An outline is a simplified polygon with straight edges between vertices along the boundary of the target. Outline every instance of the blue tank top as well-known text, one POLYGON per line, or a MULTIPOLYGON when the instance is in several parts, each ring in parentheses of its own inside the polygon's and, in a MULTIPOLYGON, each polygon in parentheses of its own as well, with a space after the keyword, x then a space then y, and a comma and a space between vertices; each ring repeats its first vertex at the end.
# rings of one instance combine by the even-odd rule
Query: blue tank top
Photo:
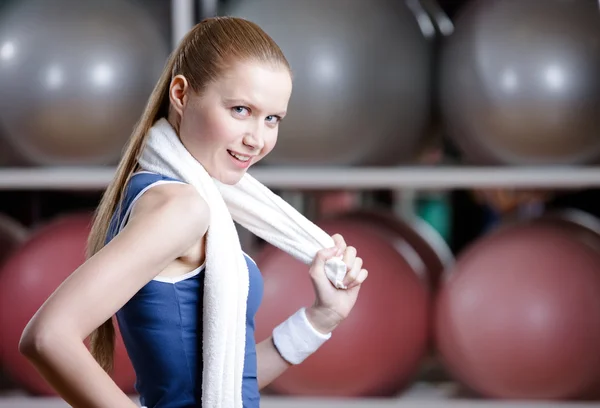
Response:
MULTIPOLYGON (((201 406, 202 384, 202 323, 204 266, 176 278, 157 277, 140 289, 116 314, 123 341, 136 374, 135 389, 140 394, 141 405, 150 408, 189 408, 201 406)), ((262 300, 263 284, 261 273, 252 259, 245 254, 249 272, 249 293, 247 302, 245 355, 243 375, 242 394, 244 408, 258 408, 260 400, 257 378, 257 361, 254 334, 255 328, 254 317, 262 300)), ((107 237, 107 242, 114 238, 127 222, 132 206, 147 189, 160 184, 181 182, 154 173, 140 172, 132 176, 126 188, 121 207, 113 216, 107 237)))

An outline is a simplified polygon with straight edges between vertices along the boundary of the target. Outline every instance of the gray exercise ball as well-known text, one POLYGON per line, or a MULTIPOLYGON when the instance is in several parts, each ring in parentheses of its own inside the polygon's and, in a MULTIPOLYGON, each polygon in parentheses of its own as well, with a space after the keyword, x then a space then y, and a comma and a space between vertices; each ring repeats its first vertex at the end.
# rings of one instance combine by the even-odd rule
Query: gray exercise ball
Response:
POLYGON ((467 161, 474 164, 525 165, 569 165, 594 163, 600 158, 600 14, 597 0, 485 0, 470 2, 457 16, 454 33, 444 44, 441 61, 441 104, 447 132, 467 161))
POLYGON ((17 151, 9 141, 5 137, 0 130, 0 168, 5 167, 27 167, 27 162, 25 158, 20 154, 17 151))
POLYGON ((108 164, 118 160, 125 143, 141 114, 166 61, 170 48, 156 23, 144 9, 126 0, 83 1, 79 0, 23 0, 14 3, 0 14, 0 124, 7 140, 33 165, 83 165, 108 164))
MULTIPOLYGON (((278 43, 292 66, 294 85, 286 119, 282 122, 276 147, 264 160, 264 164, 285 165, 389 165, 414 160, 428 127, 430 115, 432 68, 432 39, 425 36, 414 14, 403 0, 232 0, 221 14, 245 18, 258 24, 278 43)), ((421 18, 427 19, 427 14, 420 14, 421 18)))

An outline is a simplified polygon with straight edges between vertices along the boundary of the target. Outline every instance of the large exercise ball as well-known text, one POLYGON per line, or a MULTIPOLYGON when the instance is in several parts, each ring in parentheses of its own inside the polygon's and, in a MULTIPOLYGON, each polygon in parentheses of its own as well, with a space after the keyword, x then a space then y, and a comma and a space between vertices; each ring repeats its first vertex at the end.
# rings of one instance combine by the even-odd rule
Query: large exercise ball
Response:
POLYGON ((28 235, 28 231, 26 227, 16 220, 4 214, 0 214, 0 267, 12 253, 18 249, 26 239, 28 235))
POLYGON ((404 1, 390 0, 232 0, 224 10, 224 14, 245 18, 258 24, 278 43, 292 66, 294 81, 294 89, 288 108, 288 113, 281 125, 277 147, 262 161, 266 164, 281 165, 317 164, 322 165, 382 165, 414 160, 428 126, 430 110, 432 69, 432 42, 424 33, 430 34, 431 24, 426 14, 417 13, 424 27, 419 26, 418 20, 404 1))
MULTIPOLYGON (((290 368, 270 385, 270 391, 281 394, 311 396, 334 396, 343 397, 392 395, 400 391, 413 379, 427 350, 429 334, 429 294, 426 283, 415 273, 409 263, 389 239, 386 231, 378 227, 355 222, 351 217, 319 221, 318 225, 330 234, 341 233, 349 245, 355 246, 370 275, 361 289, 357 302, 349 317, 337 327, 329 341, 301 364, 290 368)), ((314 292, 308 273, 308 267, 280 250, 268 245, 256 258, 264 278, 264 293, 262 303, 256 317, 256 341, 262 341, 270 336, 273 328, 303 306, 310 306, 314 300, 314 292)))
POLYGON ((451 249, 446 242, 441 234, 422 218, 418 216, 407 216, 399 217, 388 211, 355 210, 340 218, 340 223, 350 219, 353 224, 365 228, 376 229, 379 234, 385 234, 387 241, 392 244, 410 265, 413 270, 427 285, 432 293, 437 290, 438 283, 444 271, 451 267, 454 261, 454 256, 451 249))
POLYGON ((168 57, 169 45, 154 21, 143 8, 125 0, 86 1, 72 0, 25 0, 11 3, 0 15, 0 124, 8 140, 30 163, 43 165, 108 164, 117 160, 140 115, 168 57))
MULTIPOLYGON (((542 216, 537 219, 537 222, 551 223, 572 234, 576 234, 579 240, 594 250, 600 252, 600 219, 594 215, 583 210, 568 206, 562 208, 551 208, 542 216)), ((596 401, 600 400, 600 369, 596 376, 596 381, 586 390, 578 394, 579 399, 596 401)))
POLYGON ((458 256, 454 267, 450 269, 437 299, 435 333, 437 346, 445 366, 455 377, 469 388, 487 397, 519 399, 564 399, 581 397, 600 376, 600 240, 593 232, 575 224, 565 225, 565 221, 533 219, 502 226, 475 242, 458 256))
MULTIPOLYGON (((35 395, 55 395, 55 391, 46 383, 33 366, 18 352, 18 344, 22 333, 27 323, 43 303, 62 282, 85 261, 85 247, 91 224, 92 217, 86 213, 78 213, 59 217, 33 232, 29 239, 12 254, 0 270, 0 325, 2 332, 0 339, 0 363, 16 384, 35 395)), ((115 359, 115 366, 112 377, 123 391, 134 394, 135 375, 121 338, 118 332, 115 359)))
POLYGON ((584 164, 597 161, 600 156, 600 74, 600 14, 597 0, 486 0, 469 2, 456 18, 454 32, 444 44, 441 60, 441 105, 447 132, 462 152, 466 161, 477 164, 538 165, 584 164))
MULTIPOLYGON (((0 214, 0 267, 13 252, 24 242, 27 237, 27 228, 17 221, 6 215, 0 214)), ((7 377, 0 362, 0 390, 11 387, 12 383, 7 377)))
POLYGON ((21 167, 27 164, 27 160, 22 156, 6 138, 2 132, 2 129, 0 129, 0 167, 21 167))

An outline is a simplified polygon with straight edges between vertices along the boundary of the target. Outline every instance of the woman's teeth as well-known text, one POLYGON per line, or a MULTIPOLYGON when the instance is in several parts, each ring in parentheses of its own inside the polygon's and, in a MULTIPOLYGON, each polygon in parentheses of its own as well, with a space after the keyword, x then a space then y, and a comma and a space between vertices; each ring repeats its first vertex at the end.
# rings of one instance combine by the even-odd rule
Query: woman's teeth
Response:
POLYGON ((251 159, 250 158, 249 156, 245 156, 234 153, 233 152, 228 150, 229 154, 235 158, 243 162, 246 162, 251 159))

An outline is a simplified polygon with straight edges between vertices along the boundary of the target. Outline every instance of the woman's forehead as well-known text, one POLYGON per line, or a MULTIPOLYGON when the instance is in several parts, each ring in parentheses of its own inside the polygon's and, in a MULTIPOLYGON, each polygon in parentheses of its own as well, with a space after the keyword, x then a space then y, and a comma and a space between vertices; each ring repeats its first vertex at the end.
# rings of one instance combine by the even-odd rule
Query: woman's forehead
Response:
POLYGON ((286 68, 275 68, 268 65, 255 63, 249 63, 247 64, 238 64, 227 71, 215 84, 215 89, 223 98, 230 99, 242 99, 259 105, 276 109, 285 109, 291 94, 292 86, 291 77, 286 68))

